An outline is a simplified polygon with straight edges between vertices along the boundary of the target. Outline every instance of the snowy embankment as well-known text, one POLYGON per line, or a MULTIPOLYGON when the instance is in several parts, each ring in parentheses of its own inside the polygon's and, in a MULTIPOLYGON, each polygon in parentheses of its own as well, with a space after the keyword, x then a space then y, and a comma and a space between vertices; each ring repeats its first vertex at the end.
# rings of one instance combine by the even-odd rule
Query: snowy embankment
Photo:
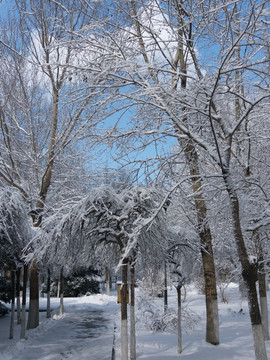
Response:
MULTIPOLYGON (((180 356, 177 352, 177 336, 175 328, 176 289, 169 290, 169 305, 167 315, 163 318, 163 299, 157 298, 148 298, 140 293, 136 288, 137 347, 137 359, 158 360, 204 360, 208 359, 231 360, 251 360, 255 358, 247 302, 241 298, 237 285, 231 284, 226 288, 225 293, 228 303, 219 303, 220 333, 220 346, 215 346, 205 343, 205 308, 204 297, 192 286, 187 286, 185 299, 183 303, 183 351, 180 356), (162 330, 154 332, 153 328, 162 330)), ((65 314, 61 317, 56 316, 59 306, 59 299, 52 299, 52 306, 55 316, 51 319, 45 319, 46 313, 41 313, 41 323, 38 328, 27 332, 27 340, 19 340, 19 326, 15 326, 15 335, 14 340, 8 340, 9 317, 0 318, 0 360, 59 360, 63 359, 82 360, 110 360, 112 348, 114 323, 116 323, 115 344, 115 360, 120 360, 120 305, 116 303, 116 296, 99 295, 77 298, 64 298, 65 314)), ((41 308, 46 309, 46 300, 41 298, 41 308)), ((268 355, 270 353, 270 340, 267 344, 268 355)))

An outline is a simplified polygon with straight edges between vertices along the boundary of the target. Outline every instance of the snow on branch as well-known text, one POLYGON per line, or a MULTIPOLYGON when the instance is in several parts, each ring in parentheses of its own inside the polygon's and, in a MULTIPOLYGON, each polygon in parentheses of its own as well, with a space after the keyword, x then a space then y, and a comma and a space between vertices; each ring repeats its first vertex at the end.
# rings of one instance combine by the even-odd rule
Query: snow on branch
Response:
POLYGON ((117 244, 118 262, 117 270, 121 265, 122 260, 133 256, 139 246, 143 244, 143 248, 150 241, 155 242, 159 248, 163 246, 166 231, 165 210, 161 211, 160 206, 164 208, 166 202, 162 202, 162 194, 155 188, 138 186, 127 190, 117 191, 109 186, 103 186, 98 188, 70 208, 57 223, 52 224, 48 218, 44 223, 43 229, 38 231, 31 245, 33 250, 26 256, 27 261, 37 260, 42 261, 46 259, 46 263, 59 267, 64 265, 65 271, 69 272, 78 262, 86 264, 95 259, 101 259, 110 244, 117 244))

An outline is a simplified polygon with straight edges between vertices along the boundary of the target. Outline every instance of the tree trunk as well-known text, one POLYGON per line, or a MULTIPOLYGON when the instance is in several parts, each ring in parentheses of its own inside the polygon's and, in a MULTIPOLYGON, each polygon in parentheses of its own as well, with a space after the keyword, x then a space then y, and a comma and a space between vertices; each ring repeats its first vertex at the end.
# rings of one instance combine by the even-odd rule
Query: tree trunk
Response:
POLYGON ((15 306, 16 288, 16 279, 15 270, 12 270, 11 273, 12 292, 11 305, 11 311, 10 324, 10 328, 9 339, 13 339, 14 335, 14 324, 15 310, 15 306))
POLYGON ((39 324, 39 279, 38 270, 36 262, 34 262, 30 270, 30 296, 29 311, 27 329, 32 329, 36 328, 39 324))
MULTIPOLYGON (((218 309, 218 305, 216 285, 215 268, 213 256, 212 243, 207 240, 201 243, 202 249, 201 251, 204 275, 205 287, 206 311, 206 317, 207 315, 206 324, 206 341, 214 345, 219 345, 219 328, 218 309)), ((209 239, 210 228, 209 231, 206 232, 205 237, 209 239)), ((203 238, 201 233, 201 239, 203 238)))
POLYGON ((164 267, 164 313, 166 313, 168 309, 168 297, 167 280, 167 267, 166 260, 165 258, 164 267))
POLYGON ((242 232, 240 217, 239 204, 238 198, 236 193, 231 185, 230 172, 223 169, 223 176, 227 191, 229 196, 232 213, 232 225, 239 259, 242 267, 242 275, 247 291, 250 317, 251 321, 255 353, 256 360, 267 360, 267 356, 262 325, 261 317, 258 300, 256 285, 257 277, 258 273, 257 268, 257 264, 250 263, 244 240, 242 232))
POLYGON ((49 318, 51 317, 50 302, 50 291, 51 283, 50 270, 48 267, 47 272, 47 287, 46 285, 47 289, 47 302, 46 317, 49 318))
POLYGON ((16 299, 17 317, 17 324, 20 325, 21 323, 21 310, 20 293, 20 289, 21 283, 20 285, 21 268, 19 267, 16 272, 16 299))
POLYGON ((25 263, 24 265, 23 276, 23 285, 22 304, 22 310, 21 329, 21 339, 23 339, 25 338, 26 322, 26 293, 27 287, 28 271, 28 267, 25 263))
POLYGON ((64 298, 64 283, 63 268, 61 268, 60 275, 60 280, 59 278, 60 286, 60 306, 59 315, 63 315, 64 311, 63 296, 64 298))
POLYGON ((269 336, 269 331, 268 310, 267 294, 266 289, 266 278, 263 264, 260 264, 258 276, 259 287, 260 303, 261 314, 263 331, 264 333, 264 338, 266 342, 270 339, 269 336))
POLYGON ((130 360, 135 360, 136 358, 136 332, 135 311, 135 269, 134 265, 131 265, 130 272, 130 283, 131 281, 130 288, 130 360))
POLYGON ((128 268, 128 259, 124 259, 122 265, 122 276, 121 297, 121 360, 128 360, 128 337, 127 318, 127 293, 128 287, 127 289, 128 268))
POLYGON ((181 290, 182 284, 180 283, 178 283, 177 288, 177 295, 178 313, 178 353, 182 353, 182 336, 181 319, 181 290))
POLYGON ((106 294, 109 295, 110 295, 110 281, 109 270, 107 266, 105 269, 105 274, 106 290, 106 294))
POLYGON ((190 140, 185 147, 185 153, 189 166, 194 195, 196 214, 197 212, 198 233, 200 238, 202 261, 205 285, 206 313, 206 341, 214 345, 219 345, 219 329, 218 306, 216 280, 214 258, 212 244, 212 236, 207 217, 207 210, 202 191, 202 186, 198 161, 198 155, 196 149, 190 140))

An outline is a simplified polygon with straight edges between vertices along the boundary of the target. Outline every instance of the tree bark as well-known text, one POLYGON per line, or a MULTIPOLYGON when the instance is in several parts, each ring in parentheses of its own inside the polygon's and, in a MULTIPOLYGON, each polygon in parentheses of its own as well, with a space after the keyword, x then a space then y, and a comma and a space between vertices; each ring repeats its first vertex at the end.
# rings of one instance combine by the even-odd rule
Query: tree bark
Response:
POLYGON ((165 258, 164 265, 164 313, 166 313, 168 309, 168 297, 167 280, 167 267, 166 260, 165 258))
POLYGON ((194 146, 190 140, 185 147, 185 154, 188 161, 194 195, 196 214, 197 212, 198 233, 200 238, 202 261, 205 285, 206 315, 207 316, 206 323, 206 341, 214 345, 219 345, 219 330, 218 307, 217 293, 215 269, 214 257, 212 243, 212 236, 207 217, 207 210, 202 190, 202 184, 200 176, 200 171, 198 163, 198 155, 194 146))
POLYGON ((50 270, 48 267, 47 272, 47 287, 46 285, 47 289, 47 302, 46 317, 49 318, 51 317, 50 302, 50 291, 51 283, 50 270))
POLYGON ((21 310, 20 293, 20 284, 21 268, 19 267, 16 272, 16 299, 17 317, 17 323, 18 325, 21 324, 21 310))
POLYGON ((269 335, 269 331, 268 310, 267 294, 266 287, 266 279, 264 267, 262 263, 259 266, 258 280, 259 284, 260 305, 261 312, 262 324, 264 335, 265 342, 266 341, 270 340, 269 335))
POLYGON ((110 281, 109 270, 107 266, 105 269, 105 274, 106 290, 106 294, 109 295, 110 295, 110 281))
POLYGON ((135 268, 133 264, 132 263, 130 270, 130 360, 136 360, 136 330, 135 311, 135 268))
POLYGON ((32 329, 36 328, 39 324, 39 277, 37 264, 38 263, 34 262, 30 270, 30 296, 29 311, 27 329, 32 329))
POLYGON ((14 325, 15 309, 15 305, 16 287, 16 275, 15 270, 12 270, 11 273, 12 292, 11 305, 11 311, 10 324, 10 328, 9 339, 13 339, 14 335, 14 325))
POLYGON ((59 281, 60 283, 60 306, 59 315, 63 315, 64 311, 64 305, 63 301, 64 293, 64 283, 63 268, 61 268, 60 273, 60 277, 59 281))
POLYGON ((20 338, 22 339, 25 338, 26 322, 26 293, 27 287, 28 271, 28 267, 25 263, 24 265, 23 276, 23 285, 22 304, 22 310, 21 329, 21 334, 20 338))
POLYGON ((177 292, 177 305, 178 310, 177 315, 178 321, 177 326, 178 324, 178 353, 182 353, 182 335, 181 318, 181 310, 182 312, 181 305, 181 290, 182 284, 178 284, 176 288, 177 292))
POLYGON ((128 360, 128 337, 127 318, 127 294, 128 286, 127 288, 128 270, 128 259, 124 259, 122 263, 122 276, 121 297, 121 360, 128 360))

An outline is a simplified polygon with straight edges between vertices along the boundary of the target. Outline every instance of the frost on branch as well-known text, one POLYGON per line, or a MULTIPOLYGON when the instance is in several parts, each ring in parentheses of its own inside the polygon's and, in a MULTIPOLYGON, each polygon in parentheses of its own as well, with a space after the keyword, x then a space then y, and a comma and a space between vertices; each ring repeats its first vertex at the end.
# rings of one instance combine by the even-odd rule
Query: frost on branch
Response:
POLYGON ((1 189, 0 194, 0 239, 1 249, 0 254, 2 261, 4 267, 16 266, 21 260, 21 255, 23 247, 30 241, 32 234, 32 229, 30 225, 30 220, 28 214, 27 208, 24 201, 19 193, 13 189, 1 189))
POLYGON ((78 264, 87 266, 95 261, 104 262, 108 257, 108 252, 116 254, 116 262, 120 268, 123 259, 133 257, 139 248, 141 252, 149 250, 149 246, 163 251, 166 235, 165 211, 159 206, 162 202, 162 195, 155 188, 147 187, 134 187, 128 190, 116 190, 109 186, 103 186, 98 188, 72 206, 57 223, 54 218, 48 218, 44 223, 43 229, 39 230, 32 244, 33 251, 27 257, 28 261, 34 258, 41 262, 46 259, 46 263, 58 267, 63 266, 65 273, 69 273, 78 264))

